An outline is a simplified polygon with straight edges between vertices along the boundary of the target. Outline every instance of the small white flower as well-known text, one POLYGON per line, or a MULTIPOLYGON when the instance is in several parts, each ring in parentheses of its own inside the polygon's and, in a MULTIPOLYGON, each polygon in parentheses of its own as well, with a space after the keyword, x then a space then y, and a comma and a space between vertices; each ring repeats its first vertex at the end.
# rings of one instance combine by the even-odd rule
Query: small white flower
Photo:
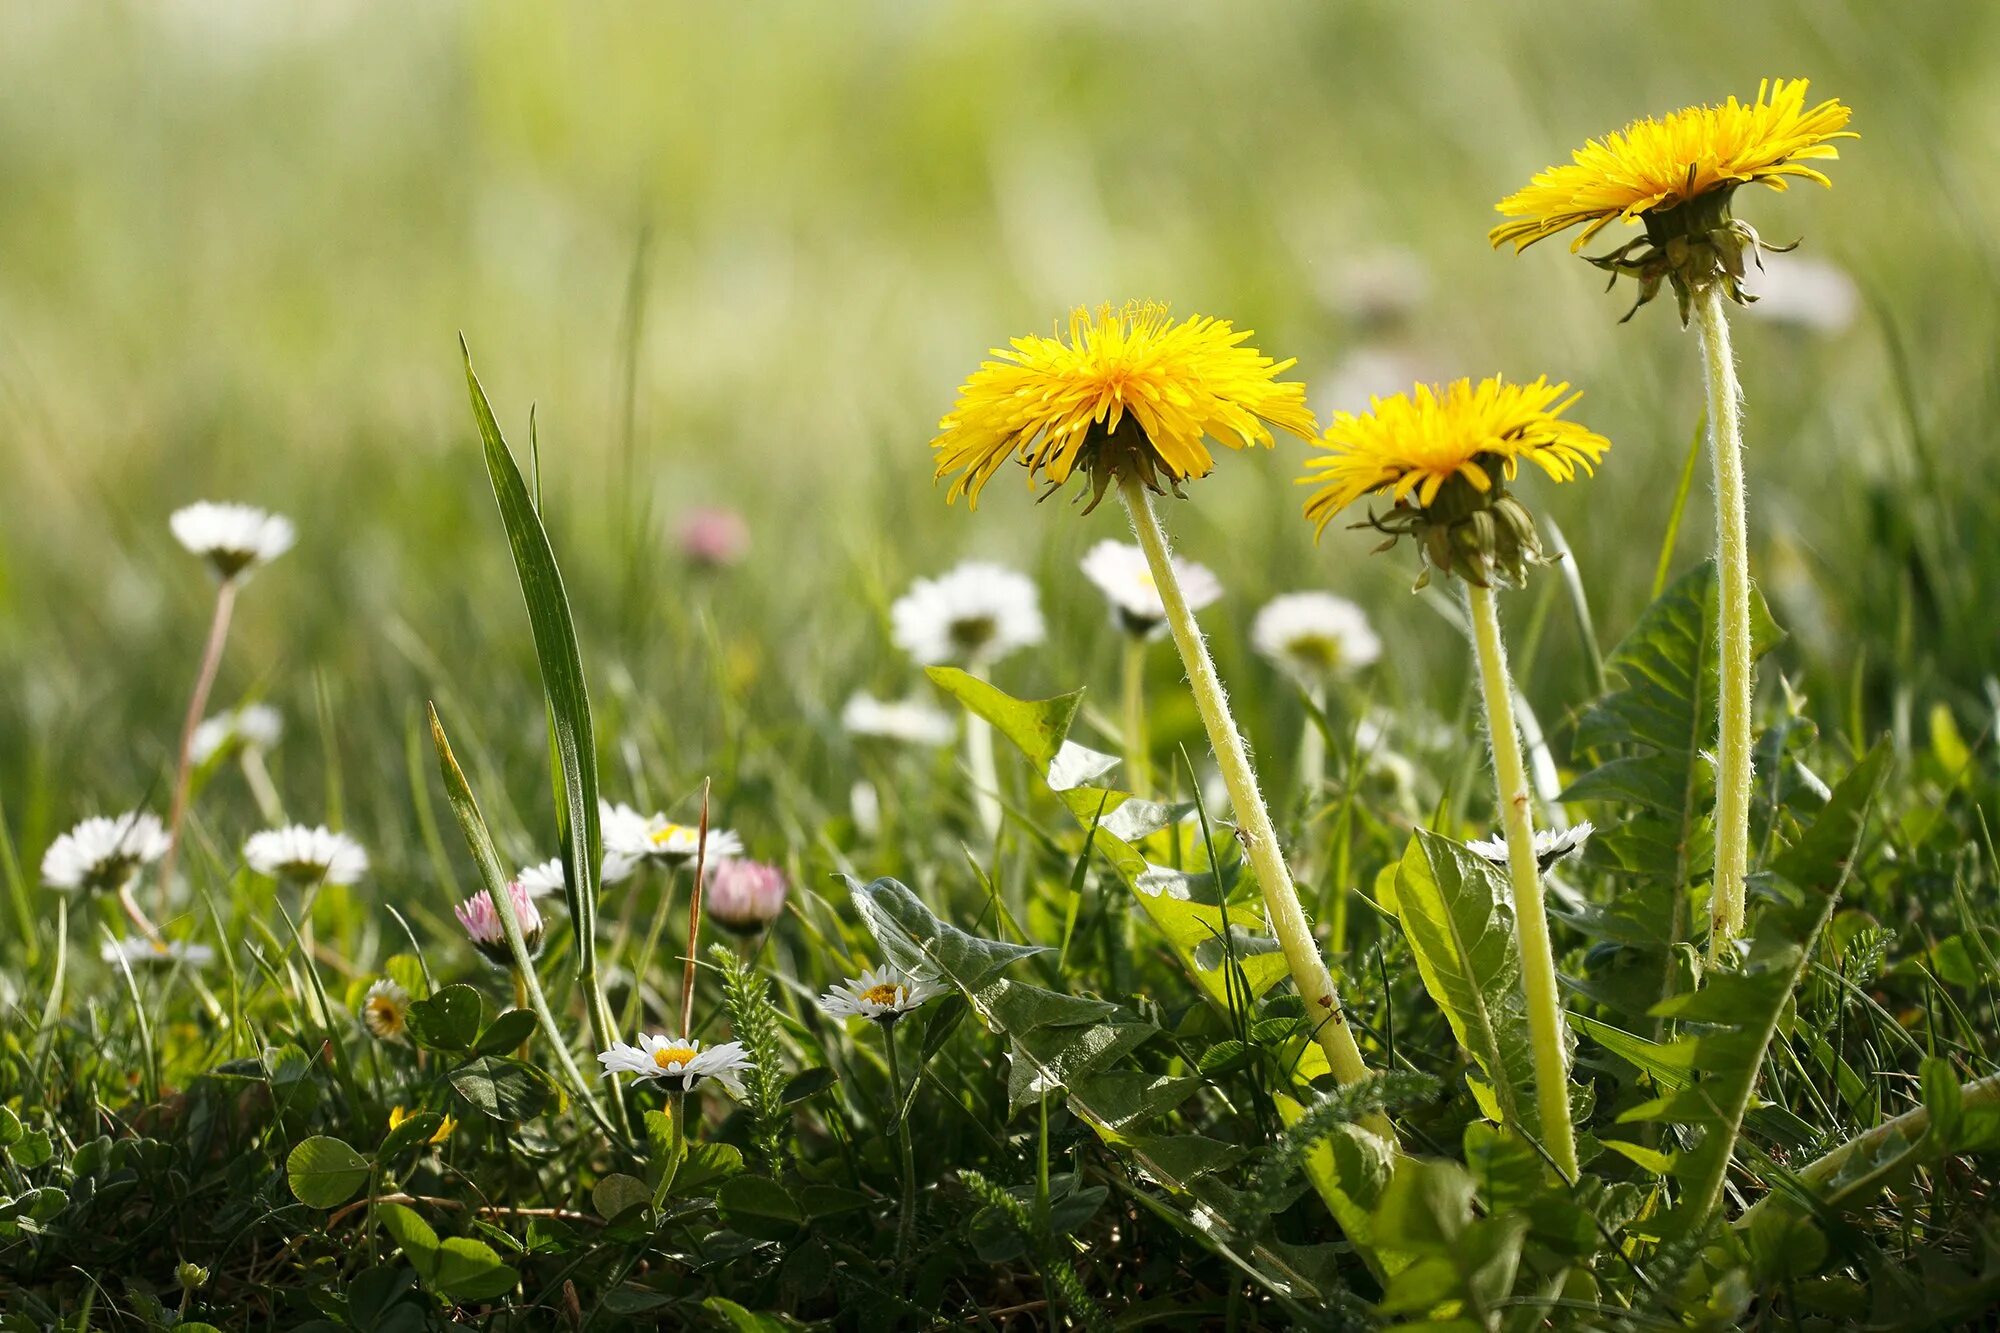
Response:
POLYGON ((566 881, 562 861, 558 856, 540 864, 524 868, 519 873, 519 882, 530 897, 538 899, 563 894, 566 881))
POLYGON ((273 748, 281 738, 283 727, 282 717, 275 708, 262 704, 252 704, 215 715, 202 721, 193 735, 190 753, 191 761, 197 765, 205 764, 220 754, 245 749, 264 751, 273 748))
POLYGON ((350 885, 359 881, 369 868, 368 854, 357 841, 342 833, 337 833, 324 826, 291 825, 254 834, 244 843, 243 854, 248 864, 262 875, 298 884, 350 885))
MULTIPOLYGON (((658 813, 646 815, 622 803, 600 802, 600 829, 605 862, 602 879, 612 884, 628 876, 638 864, 649 862, 672 866, 692 864, 702 844, 700 827, 679 824, 658 813)), ((735 832, 711 827, 707 834, 706 859, 710 866, 743 853, 743 842, 735 832)))
POLYGON ((380 1040, 391 1040, 401 1035, 404 1030, 411 997, 403 986, 390 979, 382 978, 372 983, 365 993, 360 1008, 361 1023, 371 1035, 380 1040))
POLYGON ((201 501, 173 512, 169 524, 176 539, 189 551, 207 560, 220 579, 227 581, 243 575, 287 552, 295 542, 295 530, 289 519, 249 505, 201 501))
MULTIPOLYGON (((1537 829, 1533 836, 1533 846, 1539 870, 1545 873, 1560 860, 1580 852, 1594 831, 1593 825, 1588 821, 1583 821, 1567 830, 1537 829)), ((1467 849, 1496 866, 1505 867, 1508 863, 1508 845, 1503 836, 1488 840, 1477 840, 1466 844, 1467 849)))
POLYGON ((884 739, 916 745, 944 746, 951 743, 956 733, 955 724, 949 715, 919 699, 884 701, 864 692, 857 692, 849 698, 841 713, 842 727, 851 735, 884 739))
POLYGON ((1748 274, 1745 287, 1754 300, 1744 310, 1753 317, 1830 336, 1851 327, 1859 312, 1860 296, 1853 281, 1842 269, 1828 262, 1805 256, 1774 254, 1762 259, 1761 268, 1748 274))
POLYGON ((617 1043, 597 1056, 605 1074, 623 1073, 660 1082, 678 1091, 690 1091, 709 1078, 721 1084, 732 1096, 743 1097, 741 1074, 753 1065, 742 1043, 727 1042, 702 1050, 699 1040, 655 1034, 641 1034, 636 1045, 617 1043))
POLYGON ((886 965, 865 971, 861 976, 834 985, 818 1002, 823 1011, 835 1018, 861 1017, 883 1023, 891 1023, 930 1000, 946 993, 949 988, 930 979, 909 975, 886 965))
POLYGON ((1041 643, 1046 635, 1036 587, 1026 576, 1000 565, 986 562, 965 562, 935 579, 919 579, 891 608, 893 641, 920 664, 991 663, 1018 649, 1041 643))
POLYGON ((1308 686, 1371 664, 1381 657, 1382 645, 1361 608, 1351 601, 1322 591, 1280 595, 1259 610, 1252 627, 1252 644, 1259 653, 1308 686))
MULTIPOLYGON (((513 964, 511 949, 506 939, 504 925, 490 893, 483 890, 454 907, 454 913, 475 947, 495 966, 507 967, 513 964)), ((532 957, 538 953, 544 937, 544 921, 538 908, 520 881, 509 881, 507 890, 528 954, 532 957)))
MULTIPOLYGON (((1107 598, 1114 623, 1127 634, 1152 637, 1165 629, 1166 609, 1143 550, 1134 544, 1107 539, 1094 544, 1079 563, 1083 573, 1107 598)), ((1173 566, 1190 611, 1196 613, 1219 600, 1224 590, 1217 576, 1204 565, 1174 557, 1173 566)))
POLYGON ((51 888, 66 890, 111 891, 125 887, 139 866, 157 861, 168 851, 169 839, 161 820, 148 812, 130 812, 117 817, 90 817, 56 839, 45 854, 41 865, 42 881, 51 888))
POLYGON ((147 966, 166 967, 183 964, 192 968, 204 967, 214 962, 215 952, 210 946, 178 940, 157 941, 139 937, 128 937, 117 941, 107 941, 100 950, 100 956, 106 963, 116 963, 122 960, 132 967, 147 966))

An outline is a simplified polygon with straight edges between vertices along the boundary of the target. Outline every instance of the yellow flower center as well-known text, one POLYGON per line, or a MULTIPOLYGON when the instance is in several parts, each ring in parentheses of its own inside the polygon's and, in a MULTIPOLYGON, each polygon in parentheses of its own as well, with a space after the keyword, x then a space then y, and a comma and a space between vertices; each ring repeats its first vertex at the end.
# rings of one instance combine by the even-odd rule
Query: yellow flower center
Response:
POLYGON ((902 1002, 904 989, 900 984, 882 983, 871 987, 861 993, 863 999, 875 1004, 891 1007, 898 1007, 902 1002))
POLYGON ((683 1067, 696 1058, 697 1052, 692 1048, 685 1046, 663 1046, 653 1050, 653 1058, 657 1066, 663 1069, 667 1069, 677 1065, 683 1067))
POLYGON ((392 1034, 400 1031, 404 1022, 402 1008, 391 998, 379 995, 367 1000, 365 1005, 367 1016, 371 1024, 379 1033, 392 1034))
POLYGON ((649 835, 650 840, 654 846, 665 846, 674 841, 693 832, 685 826, 670 823, 649 835))

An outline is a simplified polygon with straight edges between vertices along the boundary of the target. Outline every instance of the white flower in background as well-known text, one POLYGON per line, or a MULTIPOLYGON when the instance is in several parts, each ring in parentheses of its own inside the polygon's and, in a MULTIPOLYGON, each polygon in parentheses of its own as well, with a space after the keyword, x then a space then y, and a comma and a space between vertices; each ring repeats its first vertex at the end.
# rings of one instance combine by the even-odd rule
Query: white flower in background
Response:
POLYGON ((1251 629, 1255 650, 1308 687, 1368 665, 1381 658, 1382 644, 1361 608, 1351 601, 1321 591, 1284 594, 1269 601, 1258 613, 1251 629))
POLYGON ((167 851, 169 840, 161 820, 147 812, 131 812, 115 817, 96 816, 85 820, 55 840, 43 857, 41 868, 42 880, 48 887, 65 890, 112 891, 124 888, 140 866, 158 861, 167 851))
POLYGON ((1845 271, 1832 263, 1805 256, 1773 254, 1763 257, 1761 271, 1753 269, 1743 285, 1755 301, 1743 308, 1752 317, 1828 335, 1840 333, 1855 323, 1861 300, 1855 284, 1845 271))
POLYGON ((932 980, 910 975, 886 965, 865 971, 860 977, 836 984, 818 1000, 823 1011, 836 1018, 860 1017, 885 1024, 891 1023, 930 1000, 946 993, 948 988, 932 980))
POLYGON ((174 536, 187 550, 207 560, 219 578, 230 581, 274 560, 293 546, 296 532, 289 519, 249 505, 201 501, 173 512, 169 522, 174 536))
MULTIPOLYGON (((1533 836, 1533 845, 1539 869, 1545 874, 1556 862, 1581 851, 1594 831, 1593 825, 1588 821, 1583 821, 1568 830, 1537 829, 1533 836)), ((1508 845, 1503 836, 1488 840, 1478 840, 1466 844, 1467 849, 1496 866, 1505 867, 1508 862, 1508 845)))
POLYGON ((411 998, 406 989, 392 980, 383 977, 371 984, 365 993, 360 1008, 361 1023, 371 1035, 380 1040, 390 1040, 399 1037, 404 1031, 411 998))
POLYGON ((107 963, 123 962, 132 967, 147 966, 165 967, 179 965, 197 968, 208 966, 215 960, 215 951, 207 945, 176 940, 150 940, 143 937, 130 937, 115 941, 106 941, 100 951, 100 957, 107 963))
POLYGON ((1431 383, 1442 378, 1433 362, 1394 347, 1362 345, 1349 352, 1338 361, 1327 378, 1317 385, 1313 401, 1322 412, 1345 411, 1359 415, 1370 410, 1373 400, 1406 392, 1413 383, 1431 383))
POLYGON ((742 1043, 730 1041, 703 1050, 698 1040, 655 1034, 641 1034, 636 1045, 617 1043, 597 1056, 606 1075, 622 1073, 659 1082, 677 1091, 690 1091, 709 1078, 721 1084, 731 1095, 740 1099, 744 1095, 740 1075, 753 1065, 742 1043))
POLYGON ((864 692, 857 692, 849 698, 842 711, 841 724, 847 732, 856 736, 891 740, 916 745, 944 746, 955 738, 956 724, 949 715, 919 699, 884 701, 864 692))
POLYGON ((322 825, 315 828, 297 824, 253 834, 245 843, 242 852, 247 863, 262 875, 296 884, 317 884, 350 885, 359 881, 369 868, 368 854, 358 842, 343 833, 337 833, 322 825))
MULTIPOLYGON (((496 966, 509 967, 513 961, 501 917, 489 892, 484 890, 454 907, 454 913, 477 950, 496 966)), ((537 906, 519 880, 508 882, 507 891, 530 958, 538 953, 544 937, 544 921, 537 906)))
POLYGON ((1413 314, 1430 294, 1430 275, 1420 256, 1407 249, 1395 246, 1362 253, 1332 267, 1318 286, 1318 294, 1334 309, 1357 324, 1375 328, 1397 325, 1413 314))
POLYGON ((921 665, 954 663, 986 664, 1045 639, 1045 626, 1035 585, 1024 575, 1000 565, 986 562, 965 562, 935 579, 919 579, 891 608, 893 641, 921 665))
POLYGON ((566 883, 562 860, 558 857, 537 865, 524 868, 519 872, 519 882, 530 897, 539 899, 563 894, 566 883))
POLYGON ((192 763, 202 765, 219 755, 245 749, 264 751, 274 748, 282 736, 283 720, 279 712, 269 705, 253 704, 211 716, 200 723, 192 737, 190 757, 192 763))
MULTIPOLYGON (((1133 544, 1107 539, 1094 544, 1079 563, 1083 573, 1107 598, 1114 623, 1127 634, 1148 637, 1164 631, 1166 611, 1143 550, 1133 544)), ((1174 557, 1174 569, 1191 612, 1198 612, 1219 600, 1224 590, 1217 576, 1204 565, 1174 557)))
POLYGON ((729 859, 715 867, 703 894, 703 904, 710 918, 719 926, 736 934, 753 935, 767 927, 783 913, 789 886, 784 873, 776 866, 745 859, 729 859))
MULTIPOLYGON (((623 803, 600 802, 600 823, 605 862, 603 880, 612 884, 628 876, 636 865, 648 862, 674 867, 693 863, 702 844, 700 827, 679 824, 658 813, 646 815, 623 803)), ((710 866, 743 853, 743 842, 735 832, 711 827, 707 834, 706 860, 710 866)))

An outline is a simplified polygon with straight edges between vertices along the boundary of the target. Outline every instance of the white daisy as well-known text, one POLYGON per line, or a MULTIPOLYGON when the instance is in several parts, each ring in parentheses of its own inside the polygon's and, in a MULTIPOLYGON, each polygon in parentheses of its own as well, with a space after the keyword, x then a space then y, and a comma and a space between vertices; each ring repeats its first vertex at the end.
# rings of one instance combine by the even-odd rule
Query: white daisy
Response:
MULTIPOLYGON (((454 912, 474 946, 491 962, 500 967, 512 966, 513 959, 500 915, 489 892, 483 890, 454 907, 454 912)), ((544 935, 544 921, 538 908, 520 881, 509 881, 507 890, 528 954, 532 957, 538 954, 544 935)))
POLYGON ((741 1042, 727 1042, 702 1050, 699 1040, 655 1034, 641 1034, 636 1045, 617 1043, 597 1056, 605 1074, 623 1073, 657 1081, 677 1091, 690 1091, 709 1078, 721 1084, 731 1095, 740 1099, 744 1095, 740 1075, 753 1066, 741 1042))
POLYGON ((729 859, 716 866, 704 890, 703 905, 709 917, 719 926, 736 934, 753 935, 767 927, 783 913, 788 891, 788 883, 782 870, 775 866, 746 859, 729 859))
MULTIPOLYGON (((1539 870, 1545 874, 1556 862, 1581 851, 1595 830, 1589 821, 1581 821, 1570 829, 1562 831, 1539 829, 1533 834, 1533 845, 1539 870)), ((1503 836, 1487 840, 1478 840, 1465 844, 1469 850, 1496 866, 1505 867, 1508 862, 1508 846, 1503 836)))
MULTIPOLYGON (((1094 544, 1079 563, 1082 571, 1107 598, 1114 623, 1126 633, 1147 638, 1164 631, 1166 610, 1144 552, 1137 545, 1108 539, 1094 544)), ((1205 566, 1175 557, 1173 564, 1190 611, 1197 612, 1219 600, 1224 590, 1217 576, 1205 566)))
POLYGON ((818 1002, 823 1011, 835 1018, 861 1017, 886 1024, 891 1023, 930 1000, 946 993, 949 988, 930 979, 907 974, 885 965, 865 971, 860 977, 835 984, 818 1002))
POLYGON ((194 968, 205 967, 214 961, 215 951, 207 945, 176 940, 150 940, 143 937, 128 937, 120 940, 105 942, 100 951, 101 959, 110 964, 122 960, 132 967, 185 965, 194 968))
POLYGON ((289 519, 249 505, 201 501, 173 512, 169 523, 174 536, 187 550, 206 559, 219 577, 226 581, 242 576, 288 551, 295 542, 295 530, 289 519))
POLYGON ((1860 297, 1854 282, 1843 269, 1828 262, 1805 256, 1771 254, 1761 262, 1761 268, 1750 273, 1744 287, 1754 299, 1744 310, 1753 317, 1826 335, 1838 334, 1853 324, 1860 310, 1860 297))
POLYGON ((399 1037, 404 1030, 411 997, 405 988, 390 979, 382 978, 372 983, 365 993, 360 1008, 361 1021, 366 1030, 377 1039, 390 1040, 399 1037))
POLYGON ((1302 592, 1277 596, 1259 610, 1252 627, 1252 643, 1257 651, 1305 685, 1316 685, 1328 678, 1364 667, 1380 659, 1383 647, 1361 608, 1349 600, 1324 592, 1302 592))
MULTIPOLYGON (((637 864, 649 862, 673 866, 693 863, 702 844, 699 826, 679 824, 658 813, 646 815, 622 803, 600 802, 601 838, 605 856, 604 881, 614 883, 626 877, 637 864)), ((743 840, 732 831, 710 827, 707 836, 706 859, 710 865, 743 854, 743 840)))
POLYGON ((519 882, 530 897, 539 899, 563 894, 566 882, 562 860, 558 857, 537 865, 524 868, 519 872, 519 882))
POLYGON ((238 709, 223 712, 202 721, 193 734, 190 751, 191 762, 197 765, 205 764, 220 754, 233 752, 239 749, 270 750, 282 738, 283 718, 275 708, 262 704, 250 704, 238 709))
POLYGON ((916 745, 944 746, 951 743, 956 733, 955 723, 949 715, 919 699, 884 701, 864 692, 857 692, 849 698, 842 711, 841 722, 844 729, 855 736, 885 739, 916 745))
POLYGON ((1026 576, 1000 565, 986 562, 965 562, 935 579, 919 579, 891 608, 893 641, 920 664, 991 663, 1018 649, 1040 643, 1046 635, 1036 587, 1026 576))
POLYGON ((352 838, 323 826, 311 827, 296 824, 254 834, 244 843, 243 854, 247 863, 262 875, 298 884, 350 885, 358 882, 370 867, 366 850, 352 838))
POLYGON ((170 841, 161 820, 148 812, 130 812, 116 817, 92 816, 57 838, 44 855, 41 866, 42 880, 48 887, 65 890, 112 891, 124 888, 141 865, 156 862, 167 852, 170 841))

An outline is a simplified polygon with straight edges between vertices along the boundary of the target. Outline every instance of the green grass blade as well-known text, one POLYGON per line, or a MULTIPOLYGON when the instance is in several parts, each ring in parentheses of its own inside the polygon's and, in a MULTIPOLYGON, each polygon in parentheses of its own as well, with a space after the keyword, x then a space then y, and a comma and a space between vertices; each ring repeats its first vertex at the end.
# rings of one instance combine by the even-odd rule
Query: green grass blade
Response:
POLYGON ((1688 501, 1705 434, 1706 418, 1705 412, 1697 420, 1685 458, 1673 504, 1670 509, 1648 601, 1657 601, 1666 588, 1679 531, 1688 501))

